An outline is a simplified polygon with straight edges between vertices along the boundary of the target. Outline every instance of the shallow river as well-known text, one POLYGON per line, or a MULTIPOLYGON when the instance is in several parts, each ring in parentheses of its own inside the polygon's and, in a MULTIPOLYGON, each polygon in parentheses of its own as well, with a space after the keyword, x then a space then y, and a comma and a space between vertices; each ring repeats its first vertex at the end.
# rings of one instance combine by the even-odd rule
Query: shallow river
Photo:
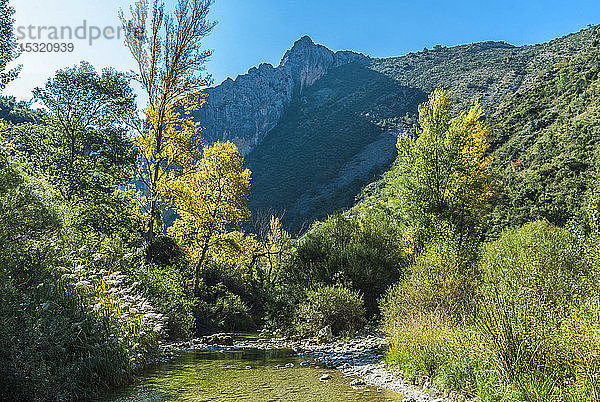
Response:
POLYGON ((299 365, 309 359, 296 356, 292 351, 283 349, 273 350, 244 349, 240 350, 189 351, 181 352, 177 359, 151 368, 141 375, 136 383, 108 395, 103 401, 166 401, 170 400, 191 401, 393 401, 402 401, 401 395, 393 392, 365 386, 350 387, 351 378, 345 378, 339 371, 320 368, 317 363, 309 367, 299 365), (325 374, 330 374, 333 378, 321 382, 320 377, 325 374), (280 367, 290 363, 294 365, 290 368, 280 367))

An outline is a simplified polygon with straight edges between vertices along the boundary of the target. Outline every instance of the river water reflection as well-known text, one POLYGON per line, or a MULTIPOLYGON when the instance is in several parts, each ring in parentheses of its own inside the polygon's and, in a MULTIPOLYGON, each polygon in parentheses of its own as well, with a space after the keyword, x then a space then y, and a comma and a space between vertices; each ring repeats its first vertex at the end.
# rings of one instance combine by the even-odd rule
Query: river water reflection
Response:
POLYGON ((339 371, 300 365, 308 359, 294 355, 291 350, 281 349, 271 350, 241 349, 237 350, 189 351, 181 352, 176 360, 153 367, 142 374, 136 383, 115 392, 102 400, 107 401, 299 401, 402 401, 401 395, 391 391, 366 386, 350 387, 351 378, 345 378, 339 371), (319 379, 325 374, 330 374, 332 378, 323 382, 319 379))

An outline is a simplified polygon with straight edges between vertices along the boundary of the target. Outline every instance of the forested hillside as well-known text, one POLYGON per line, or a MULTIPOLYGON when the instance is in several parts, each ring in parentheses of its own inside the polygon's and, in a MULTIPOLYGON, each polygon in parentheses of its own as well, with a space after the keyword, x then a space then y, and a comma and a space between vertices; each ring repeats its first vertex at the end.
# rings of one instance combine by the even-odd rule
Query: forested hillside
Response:
POLYGON ((40 113, 32 110, 27 103, 16 101, 14 97, 0 97, 0 119, 16 124, 29 122, 30 123, 41 121, 40 113))
POLYGON ((349 208, 360 189, 390 167, 394 157, 395 136, 405 131, 411 131, 416 120, 416 106, 438 86, 451 91, 455 101, 455 110, 469 106, 475 99, 480 99, 487 115, 492 115, 507 96, 530 87, 542 73, 561 61, 568 60, 593 43, 593 28, 539 45, 518 47, 502 42, 486 42, 448 48, 440 46, 399 57, 375 59, 348 52, 334 53, 305 37, 298 41, 286 54, 278 68, 267 65, 208 90, 207 109, 197 115, 210 140, 231 139, 248 152, 246 163, 253 172, 255 187, 249 199, 249 207, 254 211, 273 209, 285 215, 282 222, 295 232, 334 211, 349 208), (291 59, 304 75, 297 72, 286 74, 291 59), (226 124, 220 131, 215 131, 215 113, 220 113, 219 127, 226 124))
POLYGON ((587 189, 594 184, 598 174, 600 129, 600 51, 598 38, 593 43, 576 56, 560 63, 537 75, 531 84, 505 100, 489 119, 493 132, 495 159, 495 169, 503 191, 492 213, 491 230, 497 233, 503 227, 542 218, 561 226, 573 218, 578 222, 585 221, 587 189))

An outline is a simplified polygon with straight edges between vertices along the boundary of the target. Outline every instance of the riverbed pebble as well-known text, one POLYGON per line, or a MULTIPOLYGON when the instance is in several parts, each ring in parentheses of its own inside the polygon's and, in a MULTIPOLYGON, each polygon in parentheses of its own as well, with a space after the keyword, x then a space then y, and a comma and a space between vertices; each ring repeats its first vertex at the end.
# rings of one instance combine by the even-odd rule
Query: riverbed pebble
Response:
POLYGON ((404 395, 405 402, 437 402, 446 401, 451 399, 442 399, 437 395, 432 395, 417 384, 412 384, 402 378, 402 374, 397 370, 392 370, 385 364, 384 359, 386 340, 381 334, 366 334, 348 341, 336 341, 324 344, 316 344, 305 341, 299 342, 296 347, 300 355, 316 358, 326 366, 339 370, 347 377, 353 377, 360 380, 350 385, 356 387, 359 383, 372 385, 376 387, 388 389, 404 395))
POLYGON ((359 386, 366 385, 365 381, 362 379, 358 378, 351 381, 350 386, 356 387, 359 386))

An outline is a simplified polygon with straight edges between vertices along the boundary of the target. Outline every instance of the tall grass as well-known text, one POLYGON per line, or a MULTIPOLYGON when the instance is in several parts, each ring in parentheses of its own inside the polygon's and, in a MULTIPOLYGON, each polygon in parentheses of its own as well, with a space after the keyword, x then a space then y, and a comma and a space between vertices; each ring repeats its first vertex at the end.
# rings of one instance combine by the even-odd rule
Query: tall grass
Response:
POLYGON ((534 222, 515 229, 505 231, 499 239, 484 246, 476 270, 466 270, 475 285, 472 294, 462 294, 471 300, 472 309, 457 315, 447 302, 453 298, 431 297, 436 292, 423 278, 434 276, 443 284, 449 273, 455 272, 457 262, 451 251, 441 259, 447 263, 441 274, 436 260, 427 255, 417 260, 412 278, 391 288, 382 302, 385 329, 391 339, 387 358, 390 363, 399 366, 409 378, 426 376, 441 388, 457 390, 467 395, 476 395, 481 400, 532 401, 581 400, 600 400, 600 302, 593 266, 587 256, 596 254, 585 251, 581 241, 568 229, 558 228, 545 222, 534 222), (430 275, 418 274, 424 270, 430 275))

